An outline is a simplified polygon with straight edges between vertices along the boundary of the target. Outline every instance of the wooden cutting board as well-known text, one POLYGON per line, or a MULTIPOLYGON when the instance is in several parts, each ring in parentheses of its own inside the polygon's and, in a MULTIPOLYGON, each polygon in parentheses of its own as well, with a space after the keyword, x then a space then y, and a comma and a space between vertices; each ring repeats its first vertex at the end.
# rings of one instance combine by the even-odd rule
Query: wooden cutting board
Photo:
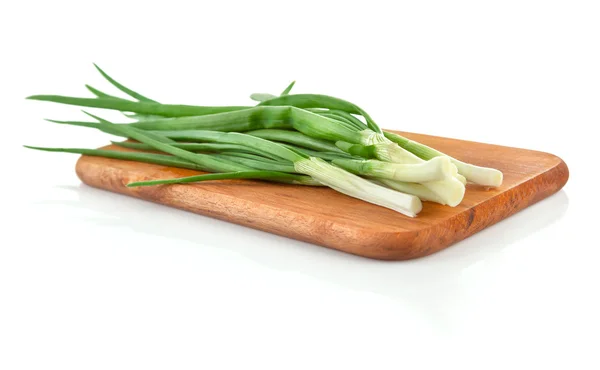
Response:
MULTIPOLYGON (((469 183, 463 202, 454 208, 424 201, 422 212, 415 218, 410 218, 390 210, 351 198, 327 188, 286 185, 250 180, 231 180, 132 188, 127 188, 125 184, 136 181, 189 176, 200 173, 195 171, 129 161, 83 156, 77 161, 76 172, 80 179, 88 185, 140 198, 280 235, 371 258, 387 260, 402 260, 425 256, 447 247, 477 232, 558 191, 567 183, 569 173, 566 164, 558 157, 548 153, 417 134, 399 132, 404 136, 435 148, 464 161, 501 170, 505 175, 502 187, 489 190, 469 183)), ((115 150, 126 150, 115 146, 107 146, 115 150)))

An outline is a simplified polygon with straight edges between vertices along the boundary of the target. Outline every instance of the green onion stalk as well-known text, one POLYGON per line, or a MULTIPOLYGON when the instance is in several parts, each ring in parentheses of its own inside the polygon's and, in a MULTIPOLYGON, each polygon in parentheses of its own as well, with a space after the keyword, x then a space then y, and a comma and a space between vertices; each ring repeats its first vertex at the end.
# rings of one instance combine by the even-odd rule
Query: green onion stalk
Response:
MULTIPOLYGON (((38 149, 86 153, 90 155, 127 156, 132 159, 176 164, 221 173, 196 176, 197 181, 231 178, 254 178, 285 182, 326 185, 343 193, 413 216, 421 210, 420 199, 456 206, 463 200, 467 181, 486 186, 500 186, 503 177, 501 171, 465 163, 427 146, 381 129, 365 110, 350 102, 332 96, 313 94, 290 94, 295 82, 290 83, 279 96, 271 94, 252 94, 251 98, 259 103, 254 106, 206 106, 162 104, 122 85, 97 66, 98 70, 107 81, 134 100, 119 98, 88 85, 85 87, 96 97, 86 98, 52 95, 34 95, 30 99, 87 107, 116 110, 137 121, 129 124, 113 124, 91 114, 100 123, 76 121, 52 121, 60 123, 96 128, 104 132, 140 141, 136 144, 128 141, 115 144, 132 149, 161 151, 168 154, 94 151, 82 149, 38 149)), ((191 182, 191 178, 182 179, 160 180, 160 183, 191 182)), ((135 186, 158 184, 151 181, 140 183, 135 186)))
MULTIPOLYGON (((369 128, 357 132, 357 126, 345 124, 329 115, 320 115, 298 107, 310 107, 318 105, 318 101, 329 97, 318 95, 303 94, 305 95, 286 95, 287 101, 277 98, 263 101, 260 106, 252 107, 235 106, 223 107, 189 106, 183 105, 168 105, 147 101, 132 102, 127 100, 102 97, 93 99, 47 95, 30 96, 30 99, 56 102, 89 107, 111 109, 169 117, 180 117, 169 119, 145 119, 131 125, 147 130, 197 129, 240 132, 263 129, 293 128, 313 138, 335 141, 341 141, 369 146, 375 145, 375 157, 383 161, 402 163, 414 162, 414 158, 427 159, 446 155, 429 147, 388 132, 382 133, 369 118, 369 128), (297 106, 278 106, 274 104, 296 104, 297 106), (297 103, 291 98, 302 98, 297 103)), ((486 186, 499 186, 502 181, 502 173, 498 170, 471 165, 450 157, 452 161, 457 167, 459 173, 469 181, 486 186)), ((366 112, 331 99, 330 104, 321 104, 331 108, 346 109, 345 114, 366 112)))
MULTIPOLYGON (((211 170, 214 166, 234 163, 233 170, 231 178, 248 178, 267 179, 271 178, 298 181, 298 174, 305 175, 314 182, 324 185, 344 194, 397 211, 407 216, 414 217, 422 210, 421 200, 416 196, 402 193, 374 183, 334 166, 319 158, 310 157, 279 144, 257 137, 240 133, 227 133, 215 131, 192 131, 193 137, 200 137, 205 141, 222 144, 241 145, 254 148, 260 152, 266 152, 292 164, 285 167, 279 163, 268 163, 273 160, 263 159, 226 156, 213 156, 191 152, 152 137, 142 130, 126 125, 118 125, 104 122, 96 125, 105 131, 115 132, 149 146, 156 150, 167 153, 186 161, 199 165, 202 170, 211 170), (270 171, 251 171, 257 168, 270 171), (296 175, 287 173, 294 171, 296 175)), ((229 178, 224 174, 218 177, 202 175, 178 179, 149 181, 136 183, 130 186, 144 186, 171 183, 203 181, 207 179, 222 179, 229 178)), ((174 131, 180 135, 190 131, 174 131)))
MULTIPOLYGON (((397 211, 413 218, 423 208, 418 197, 398 192, 371 182, 332 165, 320 158, 310 157, 279 144, 257 137, 240 133, 228 133, 212 131, 175 131, 176 134, 189 133, 183 136, 188 140, 200 137, 207 141, 228 144, 237 144, 254 147, 262 151, 268 152, 292 163, 294 168, 297 173, 308 175, 316 181, 337 191, 350 196, 397 211)), ((152 146, 157 149, 177 156, 181 155, 182 149, 175 148, 170 145, 150 138, 141 131, 129 126, 116 125, 125 134, 129 137, 152 146)), ((186 156, 197 154, 187 152, 186 156)))
MULTIPOLYGON (((260 106, 252 108, 208 115, 155 120, 138 122, 128 125, 117 125, 107 126, 106 131, 119 131, 115 128, 129 127, 146 130, 152 130, 148 134, 157 137, 162 136, 172 140, 181 141, 211 141, 211 138, 201 138, 202 133, 215 132, 210 130, 217 128, 226 131, 244 131, 250 128, 256 129, 262 127, 260 131, 250 131, 251 134, 268 137, 318 149, 339 150, 338 146, 328 144, 326 140, 365 144, 373 149, 375 157, 384 162, 403 164, 418 164, 425 161, 382 136, 368 129, 358 131, 342 126, 331 120, 300 108, 287 106, 265 107, 260 106), (290 125, 300 133, 276 131, 272 128, 278 125, 290 125), (300 137, 304 137, 304 141, 300 141, 300 137), (270 131, 264 130, 268 127, 270 131)), ((464 184, 454 178, 448 178, 423 183, 426 187, 435 192, 443 199, 445 204, 455 206, 461 202, 465 192, 464 184)), ((371 168, 375 171, 371 176, 380 177, 383 172, 382 168, 386 164, 371 162, 371 168)), ((61 122, 79 125, 91 125, 84 122, 61 122)), ((394 169, 390 168, 387 172, 398 172, 398 168, 394 169)))
MULTIPOLYGON (((244 178, 258 179, 296 185, 319 186, 323 186, 308 176, 296 174, 284 173, 273 166, 262 166, 262 168, 252 167, 238 161, 232 161, 225 157, 196 154, 194 161, 183 159, 176 156, 154 153, 130 152, 111 150, 76 148, 52 148, 32 146, 25 146, 26 148, 43 151, 68 153, 85 155, 148 163, 207 172, 217 172, 223 175, 228 174, 239 174, 247 172, 252 172, 252 176, 248 175, 244 178)), ((228 177, 219 178, 211 177, 200 177, 198 181, 203 181, 211 179, 224 179, 228 177)))

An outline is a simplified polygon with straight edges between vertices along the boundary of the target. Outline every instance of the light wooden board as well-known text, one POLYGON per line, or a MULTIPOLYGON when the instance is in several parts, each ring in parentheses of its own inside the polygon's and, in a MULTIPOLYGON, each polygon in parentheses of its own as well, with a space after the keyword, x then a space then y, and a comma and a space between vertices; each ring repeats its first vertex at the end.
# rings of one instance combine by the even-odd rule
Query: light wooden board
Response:
MULTIPOLYGON (((567 182, 569 174, 566 164, 558 157, 548 153, 410 133, 399 133, 407 137, 433 147, 464 161, 501 170, 504 174, 504 184, 499 188, 489 190, 469 183, 463 203, 454 208, 425 202, 421 213, 415 218, 409 218, 393 211, 351 198, 327 188, 284 185, 248 180, 235 180, 217 181, 194 184, 168 185, 150 187, 126 188, 125 184, 135 181, 190 176, 200 172, 155 165, 97 157, 83 156, 77 162, 76 171, 80 179, 88 185, 136 197, 296 239, 375 259, 400 260, 421 257, 438 251, 477 232, 558 191, 567 182)), ((109 149, 124 150, 109 145, 109 149)))

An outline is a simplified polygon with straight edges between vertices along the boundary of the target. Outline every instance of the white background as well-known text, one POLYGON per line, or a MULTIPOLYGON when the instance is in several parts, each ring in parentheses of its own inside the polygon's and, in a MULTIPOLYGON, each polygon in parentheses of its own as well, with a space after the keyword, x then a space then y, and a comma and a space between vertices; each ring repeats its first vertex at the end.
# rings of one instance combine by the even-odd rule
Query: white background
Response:
POLYGON ((274 369, 397 368, 538 368, 551 364, 574 369, 598 368, 599 305, 597 301, 599 276, 597 135, 600 116, 600 13, 596 1, 510 1, 332 2, 322 1, 270 2, 256 1, 165 2, 83 1, 14 1, 0 5, 2 131, 2 215, 0 247, 0 369, 208 369, 261 367, 274 369), (97 147, 110 138, 96 132, 46 123, 41 118, 85 118, 76 108, 23 100, 27 95, 45 93, 85 96, 84 82, 113 92, 92 67, 94 61, 118 79, 159 101, 211 105, 251 104, 247 97, 252 91, 278 93, 293 79, 297 80, 295 91, 339 96, 365 107, 383 127, 552 152, 567 161, 572 177, 561 192, 444 251, 420 260, 390 263, 369 260, 83 186, 72 170, 77 156, 27 151, 21 145, 97 147))

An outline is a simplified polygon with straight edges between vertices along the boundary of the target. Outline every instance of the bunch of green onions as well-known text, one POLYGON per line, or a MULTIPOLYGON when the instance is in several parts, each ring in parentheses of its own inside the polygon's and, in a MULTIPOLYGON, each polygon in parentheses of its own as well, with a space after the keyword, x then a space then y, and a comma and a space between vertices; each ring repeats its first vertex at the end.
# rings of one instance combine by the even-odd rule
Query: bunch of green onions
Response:
POLYGON ((250 98, 258 103, 253 106, 201 106, 162 104, 122 85, 96 66, 99 72, 115 87, 128 95, 131 99, 120 98, 86 85, 95 97, 85 98, 51 95, 34 95, 30 99, 94 108, 110 109, 122 112, 128 119, 128 123, 113 123, 85 111, 94 121, 49 121, 57 123, 87 127, 128 139, 114 144, 137 151, 121 151, 92 149, 27 147, 32 149, 72 153, 159 164, 202 171, 212 173, 181 178, 130 183, 129 187, 146 186, 230 179, 253 179, 309 186, 326 186, 344 194, 415 217, 422 209, 422 201, 430 201, 453 207, 460 204, 464 196, 466 183, 470 182, 489 187, 501 186, 503 174, 496 169, 481 167, 462 162, 434 149, 391 132, 384 132, 365 111, 353 103, 327 95, 307 94, 290 94, 294 81, 279 96, 260 93, 252 94, 250 98))

